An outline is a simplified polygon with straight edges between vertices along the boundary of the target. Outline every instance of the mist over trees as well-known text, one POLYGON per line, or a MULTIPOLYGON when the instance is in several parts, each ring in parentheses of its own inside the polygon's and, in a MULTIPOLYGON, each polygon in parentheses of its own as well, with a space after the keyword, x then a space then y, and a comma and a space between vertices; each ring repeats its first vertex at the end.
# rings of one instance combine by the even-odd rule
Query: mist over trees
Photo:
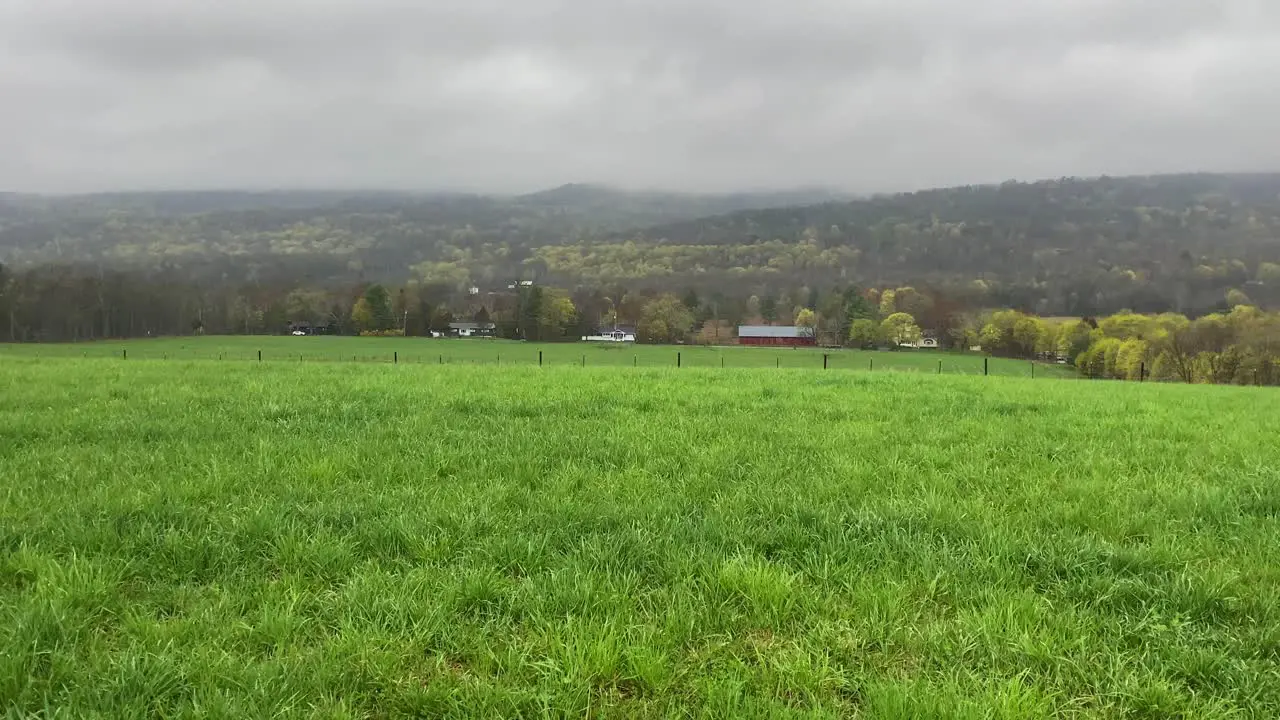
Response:
MULTIPOLYGON (((1077 179, 954 188, 853 200, 816 192, 707 196, 628 192, 575 185, 519 197, 385 193, 147 193, 58 197, 0 194, 0 340, 43 341, 192 333, 276 333, 302 322, 333 332, 400 332, 416 336, 446 327, 451 319, 491 318, 508 338, 569 339, 615 324, 634 326, 651 338, 707 337, 719 340, 737 322, 810 323, 821 343, 867 345, 929 332, 945 347, 981 346, 1002 354, 1027 352, 1033 344, 1029 323, 1004 316, 977 322, 977 316, 1004 309, 1044 317, 1099 317, 1124 311, 1137 314, 1228 315, 1237 307, 1280 308, 1280 175, 1077 179), (912 317, 912 324, 884 321, 899 312, 912 317)), ((1093 344, 1078 335, 1069 354, 1073 359, 1093 344)))

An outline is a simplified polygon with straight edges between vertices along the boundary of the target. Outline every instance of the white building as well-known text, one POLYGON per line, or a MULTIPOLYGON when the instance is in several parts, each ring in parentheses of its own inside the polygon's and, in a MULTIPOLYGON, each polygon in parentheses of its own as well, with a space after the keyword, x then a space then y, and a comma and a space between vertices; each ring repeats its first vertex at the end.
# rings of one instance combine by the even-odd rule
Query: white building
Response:
POLYGON ((636 341, 635 334, 621 330, 613 330, 611 331, 600 331, 597 335, 583 336, 582 340, 588 342, 612 342, 623 343, 636 341))
POLYGON ((901 343, 899 347, 921 349, 938 349, 940 345, 937 339, 938 338, 925 336, 921 338, 913 343, 901 343))

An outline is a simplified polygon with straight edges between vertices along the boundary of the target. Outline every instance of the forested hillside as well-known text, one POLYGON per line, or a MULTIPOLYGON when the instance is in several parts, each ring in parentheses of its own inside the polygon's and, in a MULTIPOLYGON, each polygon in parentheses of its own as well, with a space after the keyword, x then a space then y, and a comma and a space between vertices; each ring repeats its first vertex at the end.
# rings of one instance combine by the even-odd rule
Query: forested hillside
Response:
POLYGON ((943 286, 969 285, 991 294, 991 304, 1025 308, 1049 314, 1084 315, 1119 309, 1203 311, 1222 303, 1225 290, 1263 282, 1271 287, 1254 287, 1255 298, 1280 303, 1280 278, 1273 263, 1280 262, 1280 176, 1192 176, 1052 181, 952 188, 848 202, 750 211, 659 226, 592 244, 542 249, 538 254, 552 276, 608 277, 631 267, 639 276, 715 274, 764 281, 798 276, 811 283, 843 279, 876 286, 903 284, 943 286))
POLYGON ((621 283, 667 289, 735 290, 748 283, 757 292, 827 284, 966 286, 990 295, 991 302, 1052 314, 1087 314, 1119 309, 1205 311, 1218 305, 1227 289, 1239 288, 1262 302, 1280 302, 1268 263, 1280 263, 1280 176, 1192 176, 1074 180, 953 188, 851 201, 797 204, 829 197, 817 192, 707 196, 623 192, 579 184, 521 197, 302 192, 117 194, 63 198, 0 197, 0 259, 15 267, 54 262, 170 270, 205 278, 341 282, 359 279, 496 286, 518 277, 569 286, 621 283))
POLYGON ((318 192, 191 192, 108 194, 57 198, 23 195, 0 195, 0 261, 19 267, 45 263, 88 263, 137 269, 170 267, 199 278, 232 276, 252 279, 302 277, 328 281, 421 279, 425 282, 494 283, 531 273, 525 263, 540 247, 579 242, 622 230, 744 209, 820 201, 834 197, 825 191, 692 195, 651 192, 626 192, 590 185, 567 185, 553 190, 516 197, 445 194, 318 192))
POLYGON ((934 317, 918 318, 940 331, 956 313, 1007 307, 1047 316, 1092 316, 1124 310, 1202 315, 1244 303, 1271 309, 1280 306, 1280 175, 1187 175, 1158 177, 1078 179, 953 188, 851 200, 820 191, 710 195, 628 192, 587 185, 570 185, 525 196, 333 192, 140 193, 61 197, 0 194, 0 322, 9 338, 88 337, 192 328, 273 332, 285 321, 325 317, 345 323, 353 301, 373 282, 396 289, 403 327, 405 307, 418 309, 420 328, 434 315, 511 312, 519 305, 507 289, 524 279, 573 298, 584 329, 605 318, 637 323, 644 301, 668 293, 698 297, 711 309, 697 318, 724 320, 791 315, 804 306, 823 314, 823 297, 835 308, 855 291, 910 287, 929 297, 934 317), (310 297, 307 313, 287 298, 310 297))

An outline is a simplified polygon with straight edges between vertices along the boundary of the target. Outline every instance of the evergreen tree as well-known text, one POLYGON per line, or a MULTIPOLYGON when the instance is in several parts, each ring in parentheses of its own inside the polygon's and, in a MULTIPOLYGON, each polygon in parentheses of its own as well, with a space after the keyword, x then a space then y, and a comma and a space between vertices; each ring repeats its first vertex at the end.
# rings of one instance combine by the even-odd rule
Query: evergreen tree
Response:
POLYGON ((518 312, 518 327, 521 337, 526 340, 535 341, 541 339, 540 324, 542 315, 543 291, 539 285, 521 289, 518 312))
POLYGON ((394 327, 395 323, 390 301, 390 296, 386 288, 379 284, 375 284, 368 287, 365 291, 363 299, 367 304, 372 317, 372 326, 368 329, 379 330, 388 330, 394 327))

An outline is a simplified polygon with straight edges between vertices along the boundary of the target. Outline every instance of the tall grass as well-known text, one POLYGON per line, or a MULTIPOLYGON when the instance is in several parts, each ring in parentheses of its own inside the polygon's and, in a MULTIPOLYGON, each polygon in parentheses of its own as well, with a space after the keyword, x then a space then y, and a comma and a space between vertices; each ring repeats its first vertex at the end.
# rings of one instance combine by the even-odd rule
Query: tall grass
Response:
POLYGON ((1280 714, 1280 452, 1280 411, 1270 390, 786 370, 483 367, 320 363, 26 359, 9 356, 0 367, 0 705, 13 716, 546 717, 1273 717, 1280 714))

